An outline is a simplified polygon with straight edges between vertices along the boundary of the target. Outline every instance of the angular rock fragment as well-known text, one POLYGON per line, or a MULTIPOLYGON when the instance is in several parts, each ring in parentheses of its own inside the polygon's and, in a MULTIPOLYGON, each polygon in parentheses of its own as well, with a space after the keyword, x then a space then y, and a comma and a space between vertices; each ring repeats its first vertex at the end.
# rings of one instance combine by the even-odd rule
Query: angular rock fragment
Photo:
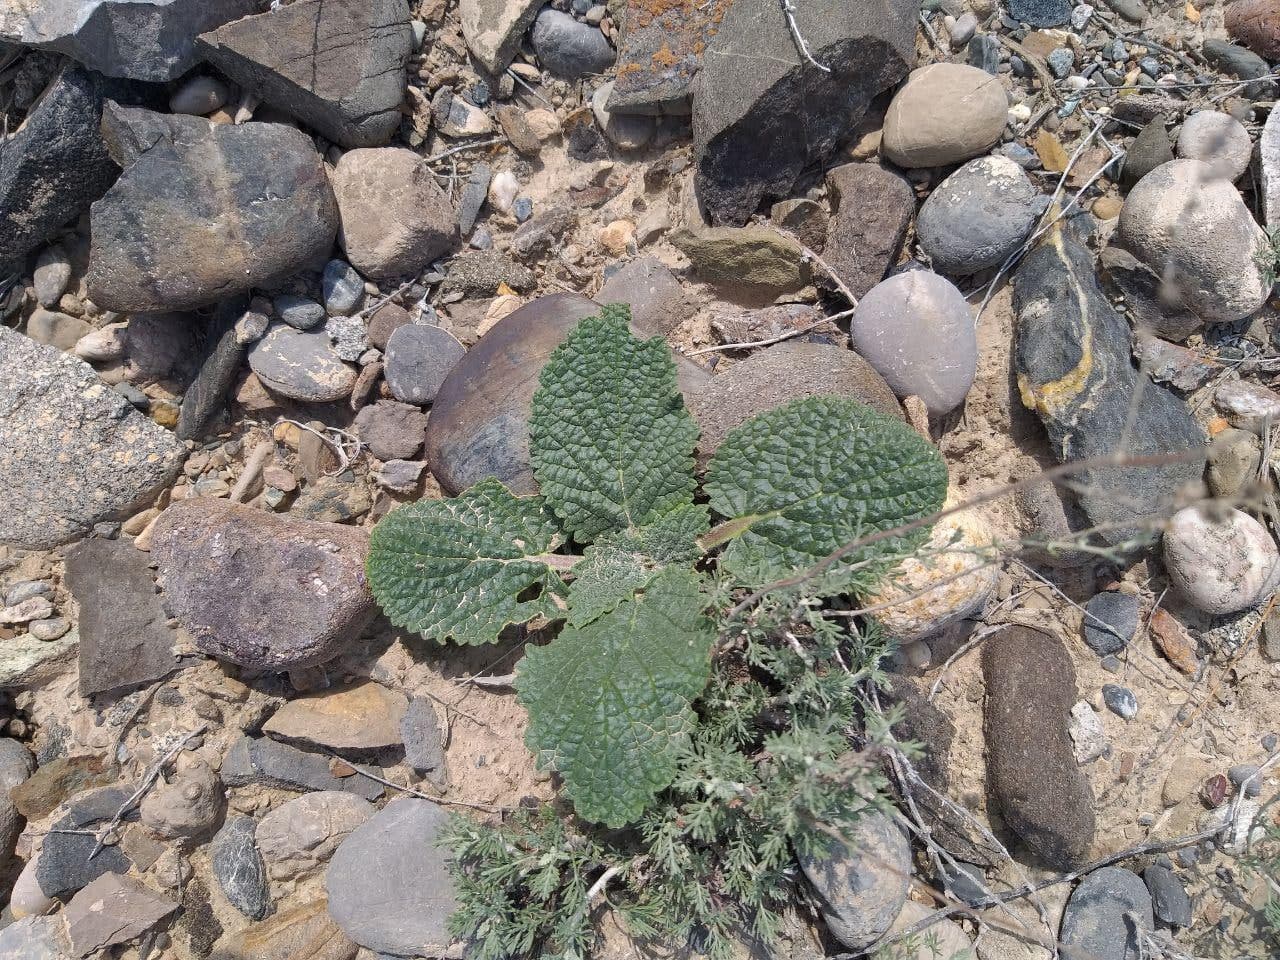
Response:
POLYGON ((126 168, 117 183, 92 207, 92 244, 86 281, 92 300, 101 307, 125 312, 190 309, 284 278, 328 253, 338 228, 338 209, 321 161, 310 138, 296 128, 270 123, 223 125, 196 118, 110 105, 104 109, 104 131, 113 154, 126 168))
POLYGON ((119 174, 119 167, 110 157, 99 130, 103 101, 102 79, 79 67, 67 67, 52 81, 18 128, 0 142, 0 224, 0 263, 23 256, 54 235, 60 227, 76 218, 104 193, 119 174))
POLYGON ((1087 875, 1071 895, 1064 910, 1060 937, 1065 955, 1077 954, 1100 960, 1140 960, 1147 952, 1144 945, 1144 934, 1155 929, 1152 900, 1141 878, 1127 869, 1112 866, 1098 869, 1087 875))
POLYGON ((1099 465, 1072 474, 1080 505, 1104 542, 1118 544, 1151 537, 1183 486, 1198 481, 1203 471, 1205 437, 1180 399, 1132 368, 1128 326, 1106 299, 1098 285, 1089 252, 1058 227, 1023 260, 1014 278, 1014 306, 1018 317, 1014 361, 1022 402, 1040 416, 1060 463, 1117 455, 1168 459, 1135 466, 1099 465))
POLYGON ((244 312, 248 300, 242 296, 227 299, 218 304, 208 321, 201 338, 204 357, 196 375, 184 393, 175 432, 180 439, 199 439, 215 423, 225 404, 225 399, 232 387, 244 356, 244 348, 237 336, 237 322, 244 312))
MULTIPOLYGON (((243 737, 232 744, 226 755, 220 773, 222 781, 228 786, 234 787, 257 783, 277 788, 305 793, 335 790, 349 792, 368 800, 376 800, 385 791, 376 781, 357 775, 341 778, 332 773, 329 766, 330 758, 322 754, 307 752, 267 738, 243 737)), ((375 768, 374 772, 380 775, 381 771, 375 768)))
POLYGON ((1075 673, 1069 653, 1054 636, 1020 626, 1008 626, 987 640, 983 646, 982 664, 987 690, 985 721, 988 778, 1004 821, 1040 858, 1055 869, 1068 870, 1085 862, 1094 833, 1094 800, 1088 780, 1077 765, 1067 726, 1071 709, 1077 698, 1075 673))
POLYGON ((65 915, 68 938, 75 956, 87 956, 117 944, 125 943, 145 933, 176 910, 179 906, 133 878, 114 873, 106 873, 78 892, 67 907, 65 915))
POLYGON ((295 116, 344 148, 385 145, 399 126, 399 107, 405 91, 405 69, 414 44, 406 5, 400 0, 300 0, 230 23, 199 37, 203 57, 242 87, 260 93, 264 101, 295 116))
POLYGON ((160 602, 146 555, 124 541, 87 539, 68 553, 66 564, 66 582, 80 606, 79 687, 81 696, 138 686, 166 677, 180 668, 181 662, 173 650, 177 634, 166 625, 167 617, 160 602))
POLYGON ((460 0, 459 13, 465 42, 473 57, 489 74, 499 74, 509 66, 519 46, 521 38, 532 23, 542 6, 542 0, 460 0))
POLYGON ((838 166, 828 172, 826 181, 833 208, 824 245, 825 257, 840 280, 846 284, 855 297, 860 298, 884 278, 885 273, 896 264, 916 205, 914 191, 903 177, 875 163, 855 163, 838 166))
POLYGON ((122 396, 109 388, 85 362, 0 325, 0 444, 0 475, 7 479, 0 491, 0 541, 31 549, 48 549, 85 535, 97 522, 129 515, 172 479, 186 453, 174 436, 135 410, 122 396))
POLYGON ((179 77, 196 64, 195 38, 201 33, 257 10, 256 0, 41 0, 37 3, 9 2, 0 7, 0 40, 64 54, 105 75, 154 82, 165 82, 179 77))
POLYGON ((782 293, 798 291, 810 281, 810 271, 799 244, 770 228, 753 226, 739 228, 681 229, 670 236, 670 241, 688 257, 697 276, 712 285, 734 294, 736 300, 770 302, 782 293))
POLYGON ((370 681, 346 689, 327 691, 298 698, 287 702, 263 725, 263 732, 275 738, 298 744, 347 753, 374 751, 401 745, 400 723, 408 707, 408 701, 404 694, 370 681))
POLYGON ((680 0, 658 4, 643 0, 627 0, 623 16, 623 35, 618 57, 617 78, 606 104, 610 113, 652 115, 664 114, 687 115, 692 111, 691 85, 700 66, 706 46, 729 6, 728 0, 680 0))
POLYGON ((206 654, 256 670, 285 670, 321 663, 339 653, 347 643, 354 641, 376 610, 363 570, 368 535, 357 528, 274 516, 263 511, 210 498, 178 501, 161 514, 154 531, 152 557, 158 562, 166 606, 193 637, 197 648, 206 654))
POLYGON ((328 915, 326 898, 312 898, 303 906, 277 913, 265 920, 230 935, 220 942, 212 960, 350 960, 354 960, 359 948, 345 936, 328 915))
POLYGON ((698 194, 716 224, 744 224, 764 197, 786 197, 803 169, 829 159, 839 141, 853 129, 873 97, 902 80, 913 62, 917 7, 905 0, 875 0, 854 4, 836 0, 817 0, 796 6, 793 16, 813 59, 827 70, 806 61, 797 48, 782 7, 773 0, 736 0, 725 14, 704 55, 693 115, 698 194))

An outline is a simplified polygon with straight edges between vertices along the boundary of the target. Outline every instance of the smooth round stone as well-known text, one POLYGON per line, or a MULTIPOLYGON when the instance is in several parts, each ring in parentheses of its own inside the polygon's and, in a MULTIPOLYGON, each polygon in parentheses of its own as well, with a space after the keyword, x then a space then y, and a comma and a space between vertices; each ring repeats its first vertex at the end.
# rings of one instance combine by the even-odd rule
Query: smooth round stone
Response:
POLYGON ((355 311, 364 294, 364 281, 358 272, 346 261, 335 259, 327 262, 322 275, 322 285, 325 308, 330 315, 348 315, 355 311))
POLYGON ((43 892, 37 879, 38 863, 38 854, 27 861, 14 883, 9 895, 9 905, 14 917, 19 919, 44 915, 53 909, 57 901, 43 892))
POLYGON ((345 398, 351 394, 358 372, 354 367, 342 361, 333 350, 328 335, 322 330, 300 331, 278 322, 254 345, 249 354, 250 367, 267 388, 289 398, 309 402, 328 402, 345 398))
POLYGON ((443 328, 427 324, 407 324, 396 329, 388 339, 384 362, 384 376, 393 395, 402 402, 421 406, 429 404, 434 400, 449 373, 466 352, 465 347, 443 328))
MULTIPOLYGON (((540 373, 551 354, 582 318, 598 314, 601 305, 579 295, 565 293, 539 297, 498 321, 457 363, 435 397, 426 432, 425 457, 441 486, 452 496, 486 477, 497 477, 519 496, 538 492, 529 463, 529 428, 530 406, 540 373)), ((683 357, 675 356, 678 386, 688 402, 711 379, 705 370, 683 357)), ((632 331, 641 336, 652 336, 656 332, 635 326, 632 331)))
POLYGON ((1083 633, 1086 644, 1100 657, 1116 654, 1124 650, 1135 634, 1138 626, 1140 607, 1138 597, 1114 591, 1105 591, 1095 595, 1086 603, 1082 624, 1083 633))
POLYGON ((896 419, 903 419, 901 408, 892 390, 869 363, 849 349, 833 345, 792 341, 779 344, 758 352, 713 377, 707 387, 689 400, 689 408, 701 428, 698 449, 699 464, 704 465, 730 432, 757 415, 801 398, 818 395, 836 395, 850 397, 896 419))
POLYGON ((603 73, 613 65, 615 58, 614 50, 598 28, 575 20, 571 15, 555 10, 548 6, 541 11, 535 20, 530 36, 530 42, 541 65, 557 77, 570 80, 586 75, 603 73))
POLYGON ((856 352, 873 365, 899 398, 915 395, 922 400, 931 414, 942 415, 962 403, 975 378, 977 362, 977 339, 969 307, 960 291, 945 278, 922 269, 894 275, 873 287, 858 304, 850 321, 851 344, 856 352))
MULTIPOLYGON (((975 511, 967 510, 943 518, 934 525, 929 541, 920 553, 903 561, 867 599, 867 606, 890 605, 873 614, 887 634, 904 645, 935 635, 947 627, 981 611, 994 590, 999 574, 998 565, 989 563, 994 555, 994 536, 986 522, 975 511)), ((954 494, 948 498, 946 507, 954 506, 957 501, 954 494)))
POLYGON ((299 330, 308 330, 322 322, 326 316, 324 306, 308 298, 292 295, 280 295, 273 300, 274 313, 287 324, 299 330))
POLYGON ((1177 155, 1182 158, 1200 160, 1211 167, 1217 177, 1235 181, 1248 168, 1253 152, 1253 145, 1247 130, 1234 116, 1218 111, 1206 110, 1193 113, 1184 120, 1176 145, 1177 155))
POLYGON ((1238 510, 1219 511, 1192 507, 1181 510, 1172 517, 1164 533, 1163 548, 1166 571, 1172 584, 1193 605, 1206 613, 1224 615, 1252 608, 1268 598, 1280 583, 1280 552, 1270 534, 1256 519, 1238 510))
POLYGON ((971 161, 946 178, 930 195, 921 207, 916 226, 917 238, 937 271, 953 275, 965 276, 1000 265, 1020 246, 1031 229, 1039 213, 1035 202, 1039 194, 1020 165, 1004 156, 988 156, 971 161))
POLYGON ((57 640, 69 632, 71 625, 68 619, 61 617, 54 617, 31 622, 28 626, 28 632, 37 639, 43 641, 57 640))
POLYGON ((33 275, 33 285, 37 300, 42 307, 52 308, 57 306, 70 281, 72 274, 72 266, 65 250, 61 245, 53 244, 43 249, 37 257, 33 275))
POLYGON ((1169 285, 1181 304, 1208 322, 1232 322, 1251 315, 1263 305, 1269 290, 1254 259, 1266 240, 1266 234, 1256 222, 1231 182, 1216 176, 1212 167, 1197 160, 1183 159, 1163 164, 1141 179, 1128 196, 1120 214, 1118 233, 1124 247, 1162 276, 1170 276, 1169 285))
POLYGON ((204 116, 214 112, 226 104, 228 97, 228 89, 222 81, 210 76, 196 76, 182 84, 171 96, 169 102, 170 113, 204 116))
POLYGON ((914 70, 890 104, 885 119, 881 148, 885 156, 900 167, 909 168, 940 166, 960 162, 984 153, 999 141, 1007 120, 1008 98, 998 78, 978 68, 961 64, 937 63, 914 70))

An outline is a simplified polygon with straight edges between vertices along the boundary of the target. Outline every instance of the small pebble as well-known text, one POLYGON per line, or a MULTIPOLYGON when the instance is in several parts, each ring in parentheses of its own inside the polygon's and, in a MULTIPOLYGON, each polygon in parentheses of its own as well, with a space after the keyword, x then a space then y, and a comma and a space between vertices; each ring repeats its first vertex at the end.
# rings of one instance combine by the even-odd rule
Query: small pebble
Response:
POLYGON ((1094 13, 1094 7, 1088 4, 1081 4, 1072 10, 1070 21, 1074 31, 1078 32, 1083 31, 1094 13))
POLYGON ((347 261, 333 259, 326 264, 322 277, 322 287, 326 310, 331 315, 347 315, 353 313, 363 296, 364 290, 363 278, 347 261))
POLYGON ((29 580, 18 582, 9 587, 4 596, 4 606, 13 606, 34 597, 46 597, 53 594, 53 586, 46 581, 29 580))
POLYGON ((1275 751, 1278 743, 1277 735, 1273 733, 1268 733, 1261 738, 1260 743, 1264 750, 1269 754, 1275 751))
POLYGON ((1152 78, 1156 78, 1162 70, 1159 61, 1152 57, 1142 57, 1137 64, 1144 74, 1152 78))
POLYGON ((37 639, 43 641, 50 641, 58 639, 66 634, 71 628, 70 620, 62 617, 53 617, 31 622, 28 626, 28 632, 37 639))
POLYGON ((1253 764, 1238 764, 1228 769, 1227 777, 1238 791, 1247 780, 1249 784, 1245 790, 1245 796, 1251 798, 1259 796, 1261 791, 1261 777, 1257 776, 1259 768, 1253 764))
POLYGON ((512 206, 512 212, 517 222, 523 223, 529 220, 533 213, 533 201, 527 197, 517 197, 512 206))
POLYGON ((1061 47, 1052 51, 1045 60, 1054 76, 1058 79, 1064 79, 1070 75, 1075 63, 1075 54, 1069 47, 1061 47))
POLYGON ((326 314, 324 306, 312 300, 294 295, 282 295, 274 298, 274 308, 277 315, 288 325, 300 330, 307 330, 324 321, 326 314))
POLYGON ((1230 783, 1227 777, 1221 774, 1217 774, 1207 779, 1201 789, 1201 800, 1211 809, 1222 807, 1230 793, 1230 783))
POLYGON ((1138 711, 1138 702, 1132 691, 1125 687, 1114 684, 1104 684, 1102 690, 1104 701, 1109 709, 1115 714, 1127 720, 1133 719, 1138 711))

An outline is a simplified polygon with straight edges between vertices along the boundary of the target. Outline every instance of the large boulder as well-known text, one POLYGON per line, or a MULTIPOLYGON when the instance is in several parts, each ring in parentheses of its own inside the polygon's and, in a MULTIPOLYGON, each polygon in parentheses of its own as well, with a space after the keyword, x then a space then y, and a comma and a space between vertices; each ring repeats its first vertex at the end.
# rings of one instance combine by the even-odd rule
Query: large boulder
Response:
POLYGON ((18 1, 0 4, 0 40, 61 53, 105 75, 161 83, 180 76, 196 64, 195 39, 200 33, 257 11, 257 0, 44 0, 34 3, 18 1))
POLYGON ((101 307, 125 312, 191 309, 285 278, 329 252, 338 226, 338 210, 321 159, 308 135, 282 124, 217 125, 202 119, 107 105, 102 124, 114 157, 126 168, 117 183, 92 207, 92 244, 86 281, 91 299, 101 307))
POLYGON ((818 67, 799 52, 782 7, 774 0, 738 0, 728 8, 704 54, 693 115, 698 193, 715 224, 744 224, 765 197, 786 197, 805 168, 825 162, 862 116, 872 98, 902 80, 913 63, 917 7, 906 0, 867 0, 861 3, 818 0, 795 5, 792 17, 818 67))
POLYGON ((6 138, 0 139, 0 223, 0 263, 23 256, 54 235, 59 228, 76 218, 110 187, 120 169, 110 157, 99 130, 103 101, 102 79, 79 67, 67 67, 52 81, 28 113, 22 124, 6 138))
POLYGON ((413 274, 455 247, 459 237, 454 208, 419 155, 408 149, 387 147, 351 150, 343 155, 334 169, 333 184, 341 219, 339 241, 352 265, 366 276, 377 278, 413 274))
MULTIPOLYGON (((529 410, 541 370, 554 350, 583 318, 600 313, 600 305, 576 294, 554 294, 533 300, 498 322, 454 367, 436 395, 426 431, 425 458, 445 491, 453 495, 487 477, 496 477, 519 495, 533 494, 537 489, 529 461, 529 410)), ((710 375, 690 361, 676 357, 679 387, 688 399, 707 383, 710 375)), ((636 330, 639 335, 652 335, 652 331, 636 330)))
POLYGON ((318 664, 332 658, 358 637, 376 610, 364 573, 368 535, 360 529, 333 524, 279 517, 263 511, 207 497, 176 502, 162 513, 153 532, 152 556, 158 564, 166 606, 192 636, 199 651, 253 670, 286 670, 318 664))
POLYGON ((1257 253, 1267 245, 1266 234, 1253 218, 1234 185, 1207 163, 1193 159, 1180 159, 1159 166, 1140 181, 1129 194, 1120 214, 1118 234, 1123 245, 1166 280, 1179 303, 1210 323, 1233 322, 1260 310, 1270 290, 1257 263, 1257 253))
POLYGON ((87 534, 97 522, 130 515, 172 479, 185 456, 185 447, 170 433, 134 409, 126 399, 102 382, 85 362, 0 325, 0 474, 6 481, 0 488, 0 542, 31 549, 49 549, 87 534))
POLYGON ((405 70, 414 41, 404 0, 300 0, 223 26, 199 38, 203 57, 242 87, 258 92, 267 103, 286 111, 344 147, 376 146, 388 142, 401 121, 399 108, 405 92, 405 70))
POLYGON ((1022 262, 1014 278, 1014 305, 1017 315, 1014 366, 1022 402, 1039 415, 1058 460, 1063 463, 1101 458, 1119 453, 1152 461, 1136 466, 1094 465, 1072 474, 1079 505, 1102 539, 1114 545, 1152 536, 1185 486, 1199 481, 1203 471, 1205 438, 1182 400, 1132 367, 1128 325, 1101 292, 1088 250, 1057 227, 1022 262))

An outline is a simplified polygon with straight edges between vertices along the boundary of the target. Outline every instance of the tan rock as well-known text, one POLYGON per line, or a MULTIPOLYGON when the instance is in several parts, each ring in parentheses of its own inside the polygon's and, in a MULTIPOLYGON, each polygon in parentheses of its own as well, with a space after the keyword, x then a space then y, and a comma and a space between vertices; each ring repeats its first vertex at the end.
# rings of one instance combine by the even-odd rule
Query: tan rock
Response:
POLYGON ((264 732, 278 739, 338 750, 375 750, 401 744, 400 723, 409 704, 405 695, 372 682, 365 682, 342 690, 322 692, 292 700, 279 709, 263 727, 264 732))
POLYGON ((915 69, 890 103, 885 119, 881 152, 900 167, 910 168, 941 166, 959 162, 984 153, 999 140, 1007 120, 1008 98, 998 77, 972 66, 950 63, 938 63, 915 69))
POLYGON ((221 943, 214 953, 215 960, 321 960, 353 960, 358 950, 357 945, 350 941, 329 917, 326 899, 319 898, 303 906, 277 914, 232 935, 221 943))

